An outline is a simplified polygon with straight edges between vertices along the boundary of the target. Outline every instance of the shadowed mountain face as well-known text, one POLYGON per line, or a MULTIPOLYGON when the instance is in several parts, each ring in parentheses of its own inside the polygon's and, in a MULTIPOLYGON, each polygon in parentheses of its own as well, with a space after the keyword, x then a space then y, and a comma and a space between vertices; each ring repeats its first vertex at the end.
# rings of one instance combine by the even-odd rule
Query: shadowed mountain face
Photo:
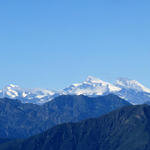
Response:
POLYGON ((58 124, 68 122, 75 122, 89 118, 96 117, 100 116, 113 110, 130 104, 122 99, 114 95, 102 96, 100 97, 90 98, 86 96, 73 96, 65 95, 67 96, 62 96, 58 97, 51 101, 41 106, 40 105, 28 104, 23 104, 20 102, 16 100, 4 99, 0 99, 0 138, 22 138, 37 134, 42 132, 58 124))
POLYGON ((142 150, 149 150, 150 148, 150 106, 146 105, 140 105, 136 106, 128 106, 110 113, 95 119, 90 119, 77 123, 68 123, 56 126, 39 135, 32 137, 22 141, 16 141, 5 144, 0 147, 1 150, 16 150, 85 150, 142 150))

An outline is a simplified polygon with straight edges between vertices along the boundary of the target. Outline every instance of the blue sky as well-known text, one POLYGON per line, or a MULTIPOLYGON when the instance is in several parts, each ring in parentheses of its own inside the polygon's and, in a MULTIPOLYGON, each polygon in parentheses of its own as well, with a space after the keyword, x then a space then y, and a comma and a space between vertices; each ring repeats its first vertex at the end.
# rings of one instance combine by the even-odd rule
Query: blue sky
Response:
POLYGON ((150 88, 150 8, 149 10, 150 1, 146 0, 92 0, 42 0, 28 0, 24 1, 16 0, 6 0, 0 2, 0 66, 1 70, 0 83, 0 88, 10 83, 17 84, 23 87, 37 87, 53 89, 57 89, 64 88, 72 83, 82 81, 89 75, 98 77, 105 81, 109 81, 113 82, 117 77, 126 77, 137 80, 150 88))

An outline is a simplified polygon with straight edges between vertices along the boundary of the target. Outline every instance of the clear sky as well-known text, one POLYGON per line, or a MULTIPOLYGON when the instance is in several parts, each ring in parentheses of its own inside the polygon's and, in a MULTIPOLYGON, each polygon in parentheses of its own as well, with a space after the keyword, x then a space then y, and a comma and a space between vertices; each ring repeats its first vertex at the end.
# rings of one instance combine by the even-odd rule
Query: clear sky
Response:
POLYGON ((27 0, 23 1, 19 0, 5 0, 0 2, 0 70, 0 88, 10 83, 17 84, 23 87, 28 87, 32 88, 36 87, 52 89, 61 89, 75 82, 83 81, 88 75, 96 76, 105 81, 109 81, 113 82, 117 77, 126 77, 137 80, 150 88, 150 0, 27 0))

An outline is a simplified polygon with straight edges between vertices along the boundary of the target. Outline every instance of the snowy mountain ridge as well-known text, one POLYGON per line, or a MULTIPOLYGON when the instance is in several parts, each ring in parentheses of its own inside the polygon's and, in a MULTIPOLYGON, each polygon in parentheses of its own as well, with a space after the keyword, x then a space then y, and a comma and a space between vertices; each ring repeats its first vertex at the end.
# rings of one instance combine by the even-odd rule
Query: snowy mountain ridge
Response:
POLYGON ((121 78, 116 81, 116 86, 123 88, 124 87, 125 88, 132 89, 137 91, 141 91, 145 92, 150 93, 150 89, 147 88, 137 81, 135 80, 130 80, 125 78, 121 78))
POLYGON ((97 78, 90 76, 88 76, 88 77, 84 82, 80 83, 76 83, 62 90, 58 91, 51 90, 37 89, 28 89, 22 88, 17 85, 15 85, 11 84, 7 86, 0 90, 0 98, 5 97, 13 99, 18 99, 22 101, 24 103, 29 103, 42 104, 51 100, 57 96, 62 95, 78 95, 95 96, 106 95, 112 93, 117 95, 134 104, 141 104, 150 101, 150 89, 147 88, 135 80, 130 80, 125 78, 121 78, 117 80, 115 84, 112 84, 108 82, 105 82, 97 78))

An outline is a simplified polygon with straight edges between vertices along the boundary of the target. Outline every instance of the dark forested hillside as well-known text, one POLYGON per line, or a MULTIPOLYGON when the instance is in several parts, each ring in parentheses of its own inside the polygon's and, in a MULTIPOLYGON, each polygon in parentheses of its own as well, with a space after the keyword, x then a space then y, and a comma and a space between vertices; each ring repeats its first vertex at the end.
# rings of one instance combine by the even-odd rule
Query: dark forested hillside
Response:
POLYGON ((22 138, 30 136, 39 133, 48 129, 54 126, 54 125, 66 122, 74 122, 93 117, 97 117, 113 110, 130 104, 122 99, 114 95, 103 96, 99 97, 91 98, 85 96, 79 95, 81 96, 73 96, 65 95, 67 96, 62 96, 58 97, 51 101, 41 106, 33 104, 23 104, 20 102, 16 100, 6 99, 0 99, 0 138, 22 138))
POLYGON ((137 106, 128 106, 112 112, 108 114, 95 119, 89 119, 85 121, 82 121, 78 123, 68 123, 56 126, 39 135, 32 137, 22 141, 16 141, 9 143, 1 145, 0 149, 3 150, 18 150, 150 150, 150 106, 146 105, 139 105, 137 106))

